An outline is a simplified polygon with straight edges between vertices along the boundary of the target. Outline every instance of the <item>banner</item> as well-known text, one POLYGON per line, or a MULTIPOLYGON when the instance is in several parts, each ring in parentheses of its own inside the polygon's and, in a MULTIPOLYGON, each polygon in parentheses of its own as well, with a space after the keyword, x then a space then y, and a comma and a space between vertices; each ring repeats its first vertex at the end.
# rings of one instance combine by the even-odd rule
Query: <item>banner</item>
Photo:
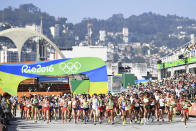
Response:
MULTIPOLYGON (((185 65, 185 60, 184 59, 180 59, 178 60, 169 62, 165 62, 164 64, 165 64, 165 68, 173 67, 183 65, 185 65)), ((196 61, 196 57, 189 57, 188 59, 187 57, 187 62, 190 63, 195 63, 196 61)), ((163 66, 163 62, 162 64, 158 64, 158 69, 163 69, 164 66, 163 66)))
POLYGON ((134 78, 135 80, 134 75, 135 74, 122 74, 122 78, 123 88, 127 89, 128 86, 133 86, 135 83, 134 78))
POLYGON ((194 116, 196 116, 196 103, 192 103, 192 106, 189 111, 189 115, 194 116))
POLYGON ((120 92, 122 87, 122 74, 117 74, 119 75, 114 75, 112 81, 112 91, 115 92, 120 92))
POLYGON ((77 74, 83 74, 88 76, 90 81, 90 87, 89 92, 90 94, 97 93, 107 93, 108 84, 107 75, 107 71, 106 66, 104 61, 99 58, 93 57, 78 57, 80 58, 75 58, 69 59, 71 58, 65 59, 61 59, 57 60, 40 62, 25 64, 1 64, 0 67, 0 88, 5 92, 7 92, 13 95, 17 95, 17 89, 20 82, 27 79, 32 78, 41 77, 62 75, 77 74))
POLYGON ((87 94, 89 90, 89 80, 71 80, 71 87, 73 94, 83 94, 83 93, 87 94))

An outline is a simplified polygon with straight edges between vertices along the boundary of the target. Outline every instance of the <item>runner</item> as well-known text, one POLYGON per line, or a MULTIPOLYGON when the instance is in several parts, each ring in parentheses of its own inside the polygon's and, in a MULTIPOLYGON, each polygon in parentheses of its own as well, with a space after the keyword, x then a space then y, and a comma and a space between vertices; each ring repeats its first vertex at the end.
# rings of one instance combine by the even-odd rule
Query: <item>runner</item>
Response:
POLYGON ((187 97, 184 97, 184 101, 182 103, 182 108, 184 119, 185 126, 187 129, 187 123, 189 112, 188 108, 192 106, 190 102, 191 101, 188 101, 187 97))
POLYGON ((92 99, 91 100, 92 108, 93 116, 93 120, 95 126, 96 124, 97 119, 98 115, 98 103, 97 94, 94 94, 92 99))
POLYGON ((82 106, 83 114, 84 122, 86 125, 88 117, 89 103, 87 100, 87 98, 85 95, 84 98, 82 102, 82 106))
POLYGON ((144 105, 144 124, 148 124, 149 123, 149 119, 148 118, 150 117, 148 117, 150 113, 150 106, 149 93, 145 92, 143 101, 144 105))
POLYGON ((47 123, 49 123, 49 118, 50 120, 49 116, 50 104, 50 102, 48 97, 47 95, 43 101, 43 106, 42 104, 44 116, 44 120, 45 122, 47 118, 47 123))
POLYGON ((106 105, 106 117, 107 121, 111 123, 112 124, 114 124, 114 120, 113 111, 114 101, 113 103, 112 95, 109 93, 106 99, 106 103, 105 101, 106 105))
POLYGON ((34 97, 32 101, 32 111, 34 118, 34 122, 37 122, 38 110, 38 102, 39 102, 37 98, 37 95, 34 95, 34 97))
POLYGON ((61 113, 62 111, 61 115, 63 116, 61 116, 63 125, 66 121, 67 123, 67 115, 68 103, 67 99, 64 95, 62 98, 61 104, 60 102, 61 108, 61 113))
POLYGON ((102 95, 99 95, 98 98, 98 115, 99 123, 101 124, 103 120, 104 110, 104 101, 102 95))
POLYGON ((72 95, 74 96, 72 100, 72 115, 74 118, 75 125, 78 121, 78 109, 79 103, 77 97, 76 99, 76 95, 72 95))
POLYGON ((159 102, 159 113, 157 114, 159 114, 157 119, 158 119, 159 122, 159 119, 162 119, 162 122, 164 122, 164 118, 163 117, 165 108, 165 104, 166 102, 164 98, 164 96, 165 95, 161 94, 158 102, 159 102))

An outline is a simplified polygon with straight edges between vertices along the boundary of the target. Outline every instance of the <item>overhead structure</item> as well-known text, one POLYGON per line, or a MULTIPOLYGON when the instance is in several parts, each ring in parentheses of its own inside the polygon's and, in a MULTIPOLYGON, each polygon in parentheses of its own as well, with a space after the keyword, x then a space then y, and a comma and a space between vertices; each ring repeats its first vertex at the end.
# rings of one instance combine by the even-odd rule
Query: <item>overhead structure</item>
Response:
POLYGON ((0 37, 3 36, 1 37, 6 37, 13 41, 13 42, 16 46, 18 51, 18 59, 20 63, 21 61, 21 54, 22 48, 25 42, 29 39, 33 37, 40 37, 47 41, 51 46, 55 48, 55 49, 63 59, 64 58, 66 57, 64 56, 56 45, 57 44, 55 44, 44 35, 35 31, 30 30, 25 28, 12 28, 10 29, 4 30, 0 32, 0 37))
POLYGON ((81 74, 87 75, 89 79, 89 88, 88 93, 92 95, 94 93, 100 94, 104 94, 107 93, 108 89, 107 69, 105 63, 102 59, 95 57, 81 57, 77 58, 73 58, 61 59, 50 61, 39 62, 26 64, 1 64, 0 67, 0 87, 2 91, 7 92, 17 97, 17 93, 18 85, 24 80, 32 78, 50 76, 64 75, 81 74))

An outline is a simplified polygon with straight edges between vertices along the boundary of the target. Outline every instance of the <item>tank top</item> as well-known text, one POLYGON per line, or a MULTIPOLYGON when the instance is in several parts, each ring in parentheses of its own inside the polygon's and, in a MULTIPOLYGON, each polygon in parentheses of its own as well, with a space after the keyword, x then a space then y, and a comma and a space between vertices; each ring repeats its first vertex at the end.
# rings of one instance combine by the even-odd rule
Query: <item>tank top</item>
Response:
POLYGON ((126 102, 125 110, 130 110, 131 102, 132 101, 128 100, 126 102))
POLYGON ((83 102, 82 108, 86 108, 84 109, 88 108, 88 101, 83 101, 83 102))
POLYGON ((175 105, 176 103, 174 99, 170 99, 171 105, 175 105))
POLYGON ((151 102, 151 106, 154 106, 155 105, 155 101, 154 100, 151 102))
POLYGON ((124 100, 121 101, 121 105, 124 109, 126 105, 126 101, 124 100))
POLYGON ((75 108, 76 108, 76 106, 77 102, 75 101, 72 102, 72 107, 75 108))
POLYGON ((165 106, 164 101, 164 99, 159 99, 159 103, 161 107, 165 106))
POLYGON ((98 109, 98 99, 93 99, 92 102, 92 108, 94 109, 98 109))
POLYGON ((133 106, 138 107, 139 107, 139 100, 136 99, 135 101, 135 105, 133 106))
POLYGON ((31 103, 28 101, 27 100, 26 105, 27 107, 31 107, 31 103))
POLYGON ((63 103, 63 107, 67 107, 67 102, 65 100, 63 103))
POLYGON ((103 105, 103 101, 102 100, 98 100, 98 107, 102 107, 103 105))
POLYGON ((38 99, 33 99, 33 104, 38 104, 38 99))
POLYGON ((183 109, 188 109, 188 102, 184 101, 186 102, 183 102, 182 107, 183 105, 183 109))
POLYGON ((144 98, 144 103, 148 103, 149 101, 149 99, 148 98, 144 98))
POLYGON ((49 101, 45 101, 44 103, 44 107, 49 107, 49 101))
POLYGON ((110 99, 109 98, 107 105, 107 109, 113 109, 113 101, 110 99))

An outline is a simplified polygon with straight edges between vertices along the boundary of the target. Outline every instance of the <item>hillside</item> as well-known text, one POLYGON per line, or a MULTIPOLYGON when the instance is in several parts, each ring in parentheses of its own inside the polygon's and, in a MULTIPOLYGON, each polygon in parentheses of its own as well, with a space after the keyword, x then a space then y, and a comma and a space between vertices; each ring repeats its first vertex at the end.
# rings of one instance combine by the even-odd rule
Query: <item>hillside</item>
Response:
MULTIPOLYGON (((64 48, 70 47, 83 41, 86 39, 87 31, 87 24, 90 23, 92 24, 92 38, 93 44, 99 40, 99 31, 104 30, 107 32, 111 32, 115 33, 118 32, 122 32, 122 27, 127 27, 129 30, 129 44, 136 42, 153 44, 157 47, 165 46, 170 49, 174 49, 178 47, 187 43, 190 39, 190 34, 196 34, 196 20, 177 16, 175 15, 170 15, 164 16, 150 12, 141 14, 137 16, 133 15, 127 18, 124 18, 123 14, 115 14, 106 20, 102 20, 94 18, 88 18, 84 19, 79 23, 75 24, 67 23, 67 18, 61 17, 63 18, 56 18, 52 16, 45 12, 43 12, 37 7, 32 4, 24 4, 18 8, 14 8, 10 7, 0 10, 0 22, 7 23, 16 26, 23 27, 28 24, 35 24, 39 25, 41 16, 42 16, 43 20, 43 28, 44 34, 48 36, 51 40, 58 44, 59 47, 64 48), (59 23, 60 27, 60 37, 53 39, 49 28, 59 23), (76 42, 75 39, 76 37, 80 38, 76 42)), ((122 40, 118 38, 114 38, 108 37, 105 42, 105 46, 110 42, 116 45, 121 44, 122 40)))

